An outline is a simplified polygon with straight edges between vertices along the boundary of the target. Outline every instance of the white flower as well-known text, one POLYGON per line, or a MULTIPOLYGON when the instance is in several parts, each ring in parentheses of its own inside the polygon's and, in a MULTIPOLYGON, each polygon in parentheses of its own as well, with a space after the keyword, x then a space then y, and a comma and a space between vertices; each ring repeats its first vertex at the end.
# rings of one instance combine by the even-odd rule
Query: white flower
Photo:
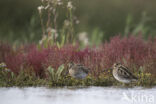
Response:
POLYGON ((81 22, 76 18, 78 17, 74 16, 74 20, 76 24, 79 24, 81 22))
POLYGON ((61 0, 57 0, 57 4, 60 5, 64 4, 63 3, 61 0))
POLYGON ((41 0, 41 2, 48 2, 50 0, 41 0))
POLYGON ((41 6, 38 7, 38 10, 40 14, 44 8, 45 7, 41 5, 41 6))
POLYGON ((75 23, 78 24, 81 22, 78 20, 76 20, 75 23))
POLYGON ((40 10, 44 9, 44 5, 43 7, 42 5, 38 7, 38 10, 40 10))
POLYGON ((58 36, 57 30, 49 27, 47 30, 48 34, 50 32, 52 36, 54 36, 56 39, 58 36))
POLYGON ((51 32, 54 36, 56 39, 58 36, 58 34, 56 29, 51 29, 51 32))
POLYGON ((89 35, 85 32, 82 32, 81 34, 80 32, 78 36, 80 37, 78 37, 81 42, 83 42, 84 45, 88 45, 89 44, 89 40, 87 35, 89 35))
POLYGON ((69 3, 68 1, 67 8, 72 9, 73 7, 71 0, 69 3))
POLYGON ((63 2, 58 2, 58 5, 63 5, 63 2))
POLYGON ((70 21, 69 20, 65 20, 64 22, 65 26, 69 26, 70 25, 70 21))
POLYGON ((47 38, 47 35, 43 35, 42 39, 39 41, 39 43, 40 45, 44 43, 47 38))
POLYGON ((52 31, 50 32, 54 34, 58 32, 56 30, 52 28, 51 30, 52 31))
POLYGON ((53 28, 49 27, 45 30, 48 32, 51 32, 51 29, 53 28))

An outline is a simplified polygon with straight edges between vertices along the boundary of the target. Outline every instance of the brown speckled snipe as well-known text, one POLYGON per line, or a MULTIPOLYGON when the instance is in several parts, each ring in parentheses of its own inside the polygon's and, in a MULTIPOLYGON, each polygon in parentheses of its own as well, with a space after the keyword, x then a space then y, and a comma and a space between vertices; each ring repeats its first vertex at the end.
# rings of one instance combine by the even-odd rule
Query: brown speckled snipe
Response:
POLYGON ((138 78, 133 75, 129 70, 128 68, 119 63, 115 63, 113 66, 113 75, 115 79, 123 83, 130 83, 138 80, 138 78))
POLYGON ((87 76, 89 72, 89 68, 86 67, 80 64, 70 63, 68 64, 68 68, 70 76, 72 76, 74 78, 79 79, 83 79, 87 77, 85 76, 87 76))

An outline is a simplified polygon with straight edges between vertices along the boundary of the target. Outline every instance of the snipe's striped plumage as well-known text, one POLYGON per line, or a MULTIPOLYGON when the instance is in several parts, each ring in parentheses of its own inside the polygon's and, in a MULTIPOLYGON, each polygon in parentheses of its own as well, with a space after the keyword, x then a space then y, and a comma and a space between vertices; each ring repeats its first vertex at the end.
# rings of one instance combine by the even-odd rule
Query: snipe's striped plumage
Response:
POLYGON ((74 78, 79 79, 83 79, 87 76, 89 72, 89 68, 86 67, 80 64, 70 63, 68 64, 68 68, 70 76, 72 76, 74 78))
POLYGON ((138 80, 138 78, 133 75, 129 70, 128 68, 119 63, 115 63, 113 66, 113 75, 115 79, 123 83, 128 83, 133 82, 138 80))

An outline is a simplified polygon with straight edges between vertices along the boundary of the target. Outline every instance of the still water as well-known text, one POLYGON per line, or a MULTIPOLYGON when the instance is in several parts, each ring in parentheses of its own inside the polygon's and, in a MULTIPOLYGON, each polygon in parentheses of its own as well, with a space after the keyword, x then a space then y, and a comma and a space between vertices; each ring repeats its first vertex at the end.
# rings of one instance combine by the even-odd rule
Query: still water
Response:
POLYGON ((156 88, 145 89, 145 88, 124 88, 106 87, 97 87, 77 88, 71 87, 57 88, 50 88, 40 87, 32 88, 34 87, 29 87, 27 88, 0 88, 0 104, 156 104, 156 88))

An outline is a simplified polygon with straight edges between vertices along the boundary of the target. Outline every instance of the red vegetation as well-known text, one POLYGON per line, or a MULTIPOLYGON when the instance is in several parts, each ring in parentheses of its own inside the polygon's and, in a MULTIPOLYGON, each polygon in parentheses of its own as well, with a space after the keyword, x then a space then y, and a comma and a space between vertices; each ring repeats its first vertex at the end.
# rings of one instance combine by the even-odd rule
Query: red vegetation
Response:
POLYGON ((24 70, 25 68, 24 66, 28 67, 32 67, 36 73, 36 74, 41 76, 44 75, 44 71, 48 66, 52 66, 53 68, 57 69, 60 65, 69 63, 69 62, 73 61, 76 63, 80 63, 85 65, 91 69, 91 73, 96 76, 97 76, 104 70, 111 67, 113 63, 118 62, 122 63, 132 68, 136 67, 137 69, 141 66, 145 66, 147 68, 146 71, 156 74, 156 71, 153 69, 156 69, 156 39, 152 40, 150 39, 146 41, 144 40, 140 37, 136 37, 132 36, 121 38, 120 36, 116 36, 109 40, 110 41, 103 44, 103 45, 96 48, 88 48, 81 50, 78 46, 66 45, 61 48, 59 48, 56 46, 52 46, 48 48, 37 49, 36 45, 32 45, 22 46, 24 47, 15 51, 8 45, 1 43, 0 44, 0 59, 1 63, 2 61, 6 63, 9 69, 10 68, 13 72, 17 72, 20 70, 24 70))
POLYGON ((7 44, 5 44, 1 42, 0 43, 0 62, 4 62, 6 58, 9 54, 13 53, 13 50, 11 46, 7 44))
POLYGON ((152 56, 155 54, 155 48, 152 46, 155 44, 150 41, 146 41, 144 40, 140 37, 129 36, 128 38, 126 37, 122 39, 118 36, 115 37, 113 37, 109 43, 104 44, 104 53, 105 55, 104 60, 106 61, 107 65, 113 64, 115 62, 123 62, 124 60, 128 63, 126 64, 135 64, 140 66, 145 64, 147 61, 151 61, 149 60, 155 57, 152 56))

